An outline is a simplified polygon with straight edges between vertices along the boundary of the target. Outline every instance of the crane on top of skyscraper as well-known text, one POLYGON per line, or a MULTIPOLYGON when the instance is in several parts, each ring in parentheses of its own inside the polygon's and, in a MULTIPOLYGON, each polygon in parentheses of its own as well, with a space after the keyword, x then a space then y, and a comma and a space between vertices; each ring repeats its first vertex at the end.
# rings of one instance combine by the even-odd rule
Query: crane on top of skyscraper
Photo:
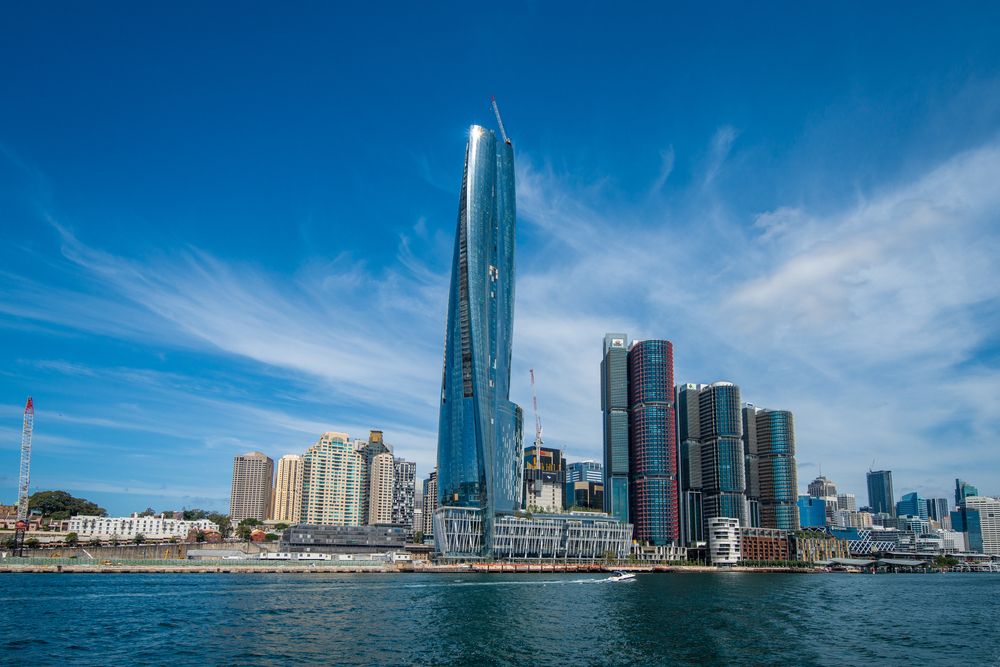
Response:
POLYGON ((533 402, 536 426, 535 457, 535 469, 541 469, 541 464, 542 429, 537 408, 537 400, 535 390, 535 384, 534 380, 533 369, 530 369, 531 383, 533 402))
POLYGON ((496 115, 501 133, 503 139, 506 144, 511 145, 511 141, 507 137, 500 115, 495 99, 491 94, 492 105, 496 115))
POLYGON ((24 413, 20 469, 18 492, 17 519, 15 533, 15 541, 13 555, 19 557, 23 555, 23 546, 25 535, 28 525, 28 499, 32 432, 34 411, 32 398, 28 397, 24 413))

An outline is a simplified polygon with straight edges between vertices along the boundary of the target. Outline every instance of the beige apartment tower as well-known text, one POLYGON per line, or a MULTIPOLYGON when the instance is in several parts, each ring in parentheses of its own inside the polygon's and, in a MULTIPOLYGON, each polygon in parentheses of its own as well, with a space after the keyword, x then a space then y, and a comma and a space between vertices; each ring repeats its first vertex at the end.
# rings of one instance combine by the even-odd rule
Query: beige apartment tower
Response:
POLYGON ((390 452, 377 455, 373 459, 370 473, 369 504, 369 514, 367 520, 368 525, 392 523, 395 482, 395 470, 394 457, 390 452))
POLYGON ((274 466, 273 460, 260 452, 234 456, 233 476, 230 511, 231 522, 234 526, 244 519, 251 518, 263 521, 269 517, 274 466))
POLYGON ((302 457, 297 455, 286 455, 278 461, 275 481, 272 520, 294 525, 300 523, 302 499, 302 482, 303 472, 302 457))
POLYGON ((350 526, 361 525, 363 517, 361 511, 363 494, 364 460, 358 444, 350 442, 347 433, 325 432, 314 446, 309 448, 302 457, 302 471, 300 523, 318 525, 343 525, 350 526))

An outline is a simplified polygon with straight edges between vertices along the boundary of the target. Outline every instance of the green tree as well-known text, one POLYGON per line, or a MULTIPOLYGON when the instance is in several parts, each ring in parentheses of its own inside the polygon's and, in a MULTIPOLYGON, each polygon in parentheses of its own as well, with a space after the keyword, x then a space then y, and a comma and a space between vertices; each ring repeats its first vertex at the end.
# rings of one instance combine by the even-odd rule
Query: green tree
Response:
POLYGON ((204 531, 200 530, 196 532, 196 542, 205 542, 206 537, 204 531))
POLYGON ((108 516, 107 511, 93 503, 81 498, 76 498, 63 491, 41 491, 30 495, 28 502, 32 512, 38 512, 44 517, 58 520, 67 519, 76 515, 99 516, 108 516))
POLYGON ((288 529, 290 527, 288 524, 284 523, 277 523, 272 529, 278 532, 281 532, 288 529))
POLYGON ((75 546, 78 541, 78 534, 74 532, 69 532, 66 536, 64 540, 68 546, 75 546))
POLYGON ((193 521, 202 519, 207 517, 211 519, 212 518, 208 515, 211 514, 207 511, 199 509, 193 509, 189 510, 183 510, 182 514, 185 521, 193 521))
POLYGON ((144 511, 138 514, 139 517, 151 517, 155 515, 155 513, 153 509, 148 507, 144 511))
POLYGON ((253 530, 251 526, 241 523, 238 527, 236 531, 236 536, 241 540, 250 541, 253 530))
POLYGON ((414 536, 414 542, 417 544, 422 544, 423 542, 424 536, 423 531, 417 531, 414 536))
POLYGON ((271 542, 278 541, 279 539, 278 535, 272 534, 267 534, 264 538, 265 543, 266 542, 271 542))
POLYGON ((242 520, 239 524, 239 526, 248 526, 252 527, 259 526, 263 525, 263 522, 255 518, 249 518, 249 517, 242 520))
POLYGON ((24 541, 24 546, 33 549, 38 548, 39 544, 39 540, 35 538, 30 538, 24 541))
POLYGON ((138 532, 132 540, 132 544, 141 545, 146 541, 144 535, 138 532))
POLYGON ((224 538, 232 534, 232 527, 230 519, 227 515, 215 512, 211 512, 205 517, 217 525, 219 531, 224 538))
POLYGON ((89 540, 88 545, 92 547, 99 547, 103 544, 101 544, 101 540, 95 536, 96 537, 93 537, 89 540))
POLYGON ((14 549, 16 545, 16 541, 14 536, 10 535, 4 540, 4 544, 5 548, 10 549, 14 549))

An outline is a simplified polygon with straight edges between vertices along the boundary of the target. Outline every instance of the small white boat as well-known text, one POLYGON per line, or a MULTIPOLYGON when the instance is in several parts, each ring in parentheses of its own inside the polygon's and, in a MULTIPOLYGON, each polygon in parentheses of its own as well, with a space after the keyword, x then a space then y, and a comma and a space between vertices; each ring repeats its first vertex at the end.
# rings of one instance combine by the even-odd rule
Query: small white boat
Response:
POLYGON ((609 581, 613 581, 618 582, 623 581, 627 581, 635 579, 635 574, 623 571, 616 571, 615 574, 607 579, 609 581))

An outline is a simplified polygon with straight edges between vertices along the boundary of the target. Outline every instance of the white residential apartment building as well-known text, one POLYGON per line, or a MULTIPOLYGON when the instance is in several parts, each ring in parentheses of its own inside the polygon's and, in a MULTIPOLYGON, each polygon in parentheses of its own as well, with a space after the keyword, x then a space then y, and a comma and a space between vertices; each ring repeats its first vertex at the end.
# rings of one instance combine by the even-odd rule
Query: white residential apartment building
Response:
POLYGON ((739 519, 724 517, 709 518, 707 523, 708 535, 708 545, 710 557, 712 564, 736 564, 741 558, 740 525, 739 519))
POLYGON ((368 525, 392 523, 395 482, 395 471, 394 458, 391 453, 383 453, 374 457, 370 474, 369 503, 369 514, 367 518, 368 525))
POLYGON ((273 493, 274 497, 274 506, 272 520, 291 524, 300 524, 302 500, 302 485, 303 471, 302 456, 294 455, 288 455, 281 458, 278 462, 273 493))
POLYGON ((365 463, 361 449, 366 444, 363 440, 351 443, 346 433, 325 432, 317 443, 308 449, 302 457, 302 498, 299 522, 304 524, 346 526, 363 525, 362 507, 364 474, 365 463))
POLYGON ((207 519, 187 521, 159 516, 137 516, 113 518, 81 515, 72 517, 69 521, 69 532, 77 533, 79 539, 96 537, 100 539, 109 539, 113 537, 130 540, 140 534, 148 540, 175 538, 182 539, 186 538, 191 530, 205 531, 218 529, 216 524, 207 519))

